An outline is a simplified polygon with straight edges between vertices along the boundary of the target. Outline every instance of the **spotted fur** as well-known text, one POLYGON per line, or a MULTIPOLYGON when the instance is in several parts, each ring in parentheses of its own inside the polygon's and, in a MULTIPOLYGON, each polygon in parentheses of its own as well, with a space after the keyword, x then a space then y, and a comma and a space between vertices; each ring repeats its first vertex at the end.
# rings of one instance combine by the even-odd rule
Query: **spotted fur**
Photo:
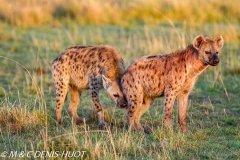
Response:
POLYGON ((164 123, 166 127, 171 126, 173 105, 176 97, 178 97, 178 120, 183 132, 187 132, 186 122, 188 97, 199 75, 203 71, 210 65, 214 66, 218 64, 219 62, 218 54, 223 45, 223 38, 219 35, 215 40, 211 40, 202 36, 199 36, 194 39, 193 44, 189 45, 185 50, 179 50, 172 53, 171 54, 161 55, 146 56, 138 59, 130 65, 121 80, 124 94, 128 102, 128 118, 130 130, 138 129, 149 133, 149 129, 141 126, 139 121, 141 117, 148 109, 155 98, 165 96, 164 107, 165 114, 164 117, 164 123))
POLYGON ((124 63, 116 49, 112 47, 108 46, 75 46, 65 50, 62 54, 53 61, 52 66, 52 74, 56 90, 56 105, 55 110, 56 116, 56 120, 58 124, 62 123, 61 113, 65 98, 69 89, 71 98, 70 102, 69 110, 73 118, 78 124, 83 122, 82 121, 77 114, 77 107, 80 102, 80 98, 82 90, 86 89, 90 89, 93 101, 95 105, 98 117, 99 125, 102 128, 106 126, 104 119, 104 115, 102 107, 99 101, 99 90, 104 87, 106 89, 109 96, 116 104, 118 106, 124 108, 126 105, 121 89, 120 83, 120 79, 123 74, 125 70, 124 63))

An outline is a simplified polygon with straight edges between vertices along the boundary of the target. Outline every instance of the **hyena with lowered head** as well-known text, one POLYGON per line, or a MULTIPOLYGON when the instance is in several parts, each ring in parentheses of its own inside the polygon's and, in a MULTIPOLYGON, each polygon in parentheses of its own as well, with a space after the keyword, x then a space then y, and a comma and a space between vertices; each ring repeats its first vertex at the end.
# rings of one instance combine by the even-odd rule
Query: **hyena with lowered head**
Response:
POLYGON ((164 124, 166 127, 170 127, 172 122, 172 114, 173 106, 176 96, 178 97, 178 121, 183 132, 187 131, 186 123, 187 109, 188 97, 199 75, 209 66, 216 66, 219 62, 219 50, 223 47, 224 41, 222 37, 220 36, 213 40, 204 37, 200 35, 195 38, 192 44, 188 46, 185 50, 179 50, 172 53, 171 54, 161 55, 146 56, 138 59, 131 64, 126 71, 121 80, 124 95, 128 102, 128 115, 129 129, 133 130, 137 129, 148 133, 150 132, 149 128, 141 126, 139 121, 141 117, 148 109, 154 99, 161 96, 165 95, 164 108, 164 124))
POLYGON ((100 128, 104 128, 106 124, 104 120, 104 113, 101 105, 99 101, 99 90, 104 87, 107 91, 108 95, 115 103, 119 107, 124 109, 127 105, 122 93, 120 84, 121 77, 125 70, 124 62, 115 48, 108 46, 75 46, 65 50, 62 54, 53 61, 52 66, 52 74, 56 91, 56 106, 55 108, 56 120, 58 124, 61 124, 62 122, 61 114, 63 105, 68 91, 69 89, 71 98, 70 101, 69 110, 74 120, 79 124, 83 122, 77 114, 77 107, 80 102, 81 91, 84 89, 90 89, 93 101, 95 105, 98 117, 98 123, 100 128))

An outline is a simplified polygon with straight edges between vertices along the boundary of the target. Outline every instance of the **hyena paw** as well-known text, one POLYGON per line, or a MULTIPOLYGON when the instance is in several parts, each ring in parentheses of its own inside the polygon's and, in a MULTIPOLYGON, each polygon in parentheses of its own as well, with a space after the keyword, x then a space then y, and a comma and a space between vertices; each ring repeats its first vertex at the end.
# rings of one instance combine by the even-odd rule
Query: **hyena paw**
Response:
POLYGON ((102 122, 98 124, 99 129, 103 129, 101 130, 107 129, 108 125, 106 122, 102 122))
POLYGON ((173 128, 172 127, 172 120, 165 120, 164 123, 164 128, 169 129, 173 128))
POLYGON ((76 121, 76 125, 80 125, 84 123, 85 122, 81 119, 79 118, 74 121, 76 121))
POLYGON ((187 128, 182 128, 182 132, 184 133, 188 133, 189 131, 188 132, 187 128))
POLYGON ((153 133, 152 132, 152 129, 148 126, 146 125, 141 126, 143 127, 144 133, 149 134, 153 133))
POLYGON ((149 127, 145 126, 143 126, 139 124, 140 125, 132 125, 129 127, 129 131, 135 131, 133 132, 138 131, 139 131, 143 133, 150 134, 151 133, 151 129, 149 127))
POLYGON ((63 123, 62 119, 57 119, 56 121, 56 125, 62 125, 63 123))

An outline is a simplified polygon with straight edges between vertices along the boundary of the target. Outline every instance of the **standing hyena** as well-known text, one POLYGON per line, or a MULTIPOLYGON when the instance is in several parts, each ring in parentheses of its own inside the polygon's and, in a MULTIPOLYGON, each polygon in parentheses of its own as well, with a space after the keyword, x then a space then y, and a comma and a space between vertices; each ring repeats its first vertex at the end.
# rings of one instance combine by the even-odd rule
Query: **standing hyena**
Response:
POLYGON ((146 56, 136 60, 136 61, 131 64, 121 79, 124 95, 128 102, 128 113, 129 129, 132 130, 138 129, 146 132, 146 133, 150 132, 148 127, 142 127, 139 122, 141 117, 147 110, 156 97, 165 96, 164 109, 165 113, 164 118, 164 124, 167 128, 171 125, 172 119, 172 112, 173 106, 176 96, 178 97, 178 121, 183 132, 187 132, 186 121, 188 96, 196 81, 201 72, 205 70, 209 65, 216 66, 219 62, 218 54, 224 43, 223 37, 219 36, 215 40, 211 40, 200 35, 195 38, 192 45, 190 45, 184 50, 179 50, 171 54, 162 55, 146 56))
POLYGON ((77 114, 77 107, 80 101, 80 97, 82 89, 90 89, 91 91, 92 99, 95 105, 98 117, 99 128, 103 128, 107 125, 104 120, 104 114, 101 106, 99 100, 99 90, 103 87, 106 89, 109 96, 116 104, 120 108, 126 108, 126 103, 123 96, 120 85, 121 85, 120 80, 125 70, 124 63, 116 49, 109 46, 76 46, 67 49, 57 58, 53 61, 52 66, 52 74, 56 90, 56 105, 55 110, 57 123, 60 124, 62 123, 61 115, 62 109, 67 92, 70 91, 71 100, 70 101, 69 110, 73 118, 76 122, 78 124, 82 123, 82 121, 77 114))

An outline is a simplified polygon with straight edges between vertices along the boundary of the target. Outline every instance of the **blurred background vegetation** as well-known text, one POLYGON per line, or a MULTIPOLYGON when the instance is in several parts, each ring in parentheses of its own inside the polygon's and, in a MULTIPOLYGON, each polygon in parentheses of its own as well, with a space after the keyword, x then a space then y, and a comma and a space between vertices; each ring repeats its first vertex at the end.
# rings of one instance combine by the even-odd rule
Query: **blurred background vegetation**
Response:
POLYGON ((157 24, 171 21, 178 22, 187 22, 192 25, 198 25, 204 23, 240 23, 240 12, 239 5, 236 0, 218 1, 220 0, 201 0, 197 1, 187 0, 182 1, 174 0, 119 0, 50 0, 0 0, 0 22, 25 27, 37 27, 45 25, 58 26, 62 24, 62 22, 69 23, 76 22, 82 24, 95 24, 99 25, 108 24, 120 25, 139 24, 157 24))

